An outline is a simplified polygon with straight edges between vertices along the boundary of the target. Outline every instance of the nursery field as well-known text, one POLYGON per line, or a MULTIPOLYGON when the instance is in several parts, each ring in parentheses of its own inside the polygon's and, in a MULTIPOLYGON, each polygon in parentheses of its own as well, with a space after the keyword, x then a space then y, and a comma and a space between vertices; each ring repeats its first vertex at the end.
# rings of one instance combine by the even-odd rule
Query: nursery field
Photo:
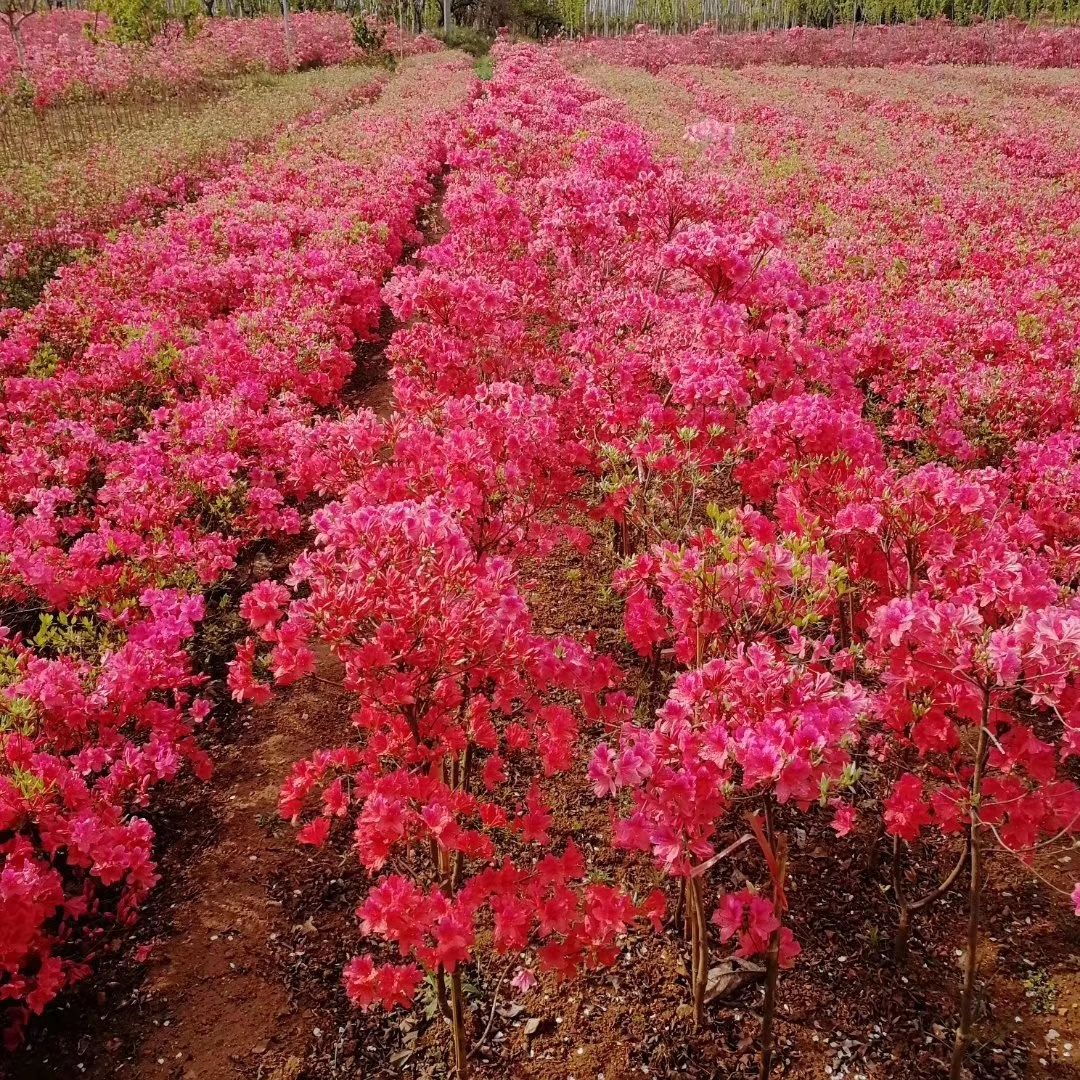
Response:
MULTIPOLYGON (((56 137, 27 168, 5 159, 0 377, 0 1073, 24 1080, 114 1077, 255 1080, 452 1077, 605 1080, 639 1077, 1023 1078, 1080 1076, 1080 35, 1066 28, 920 26, 755 35, 628 36, 539 46, 498 41, 489 68, 426 40, 401 38, 387 67, 357 63, 332 16, 308 15, 317 71, 246 67, 240 20, 183 44, 185 97, 144 99, 132 123, 123 111, 150 76, 46 103, 24 122, 56 137), (73 108, 102 118, 92 135, 63 118, 73 108)), ((162 42, 121 58, 134 71, 163 73, 162 42)), ((79 45, 92 72, 122 63, 107 47, 79 45)), ((34 78, 53 86, 44 52, 34 78)))

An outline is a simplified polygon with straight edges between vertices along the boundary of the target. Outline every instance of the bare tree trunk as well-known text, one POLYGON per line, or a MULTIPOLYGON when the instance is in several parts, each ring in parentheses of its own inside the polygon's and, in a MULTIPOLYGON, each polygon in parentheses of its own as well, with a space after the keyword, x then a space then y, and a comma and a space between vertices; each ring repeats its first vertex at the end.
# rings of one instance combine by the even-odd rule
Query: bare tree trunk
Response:
POLYGON ((295 55, 294 42, 290 17, 290 0, 281 0, 282 6, 287 66, 290 71, 295 67, 295 55))
POLYGON ((14 45, 19 69, 23 74, 27 74, 27 61, 24 42, 22 38, 21 27, 22 18, 14 12, 10 12, 5 16, 14 45))

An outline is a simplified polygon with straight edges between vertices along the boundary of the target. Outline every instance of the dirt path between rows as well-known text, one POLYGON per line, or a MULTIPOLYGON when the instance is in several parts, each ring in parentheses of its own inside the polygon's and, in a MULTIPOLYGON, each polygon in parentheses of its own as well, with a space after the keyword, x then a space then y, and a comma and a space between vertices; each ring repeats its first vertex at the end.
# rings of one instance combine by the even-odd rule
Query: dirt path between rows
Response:
MULTIPOLYGON (((274 1080, 292 1080, 307 1053, 311 1032, 304 1014, 289 997, 277 973, 273 943, 288 930, 280 904, 270 896, 277 882, 297 880, 303 872, 303 857, 290 830, 277 823, 276 804, 280 786, 293 764, 346 729, 347 709, 341 695, 324 684, 308 684, 277 700, 245 721, 242 738, 222 757, 214 783, 192 809, 197 816, 207 812, 216 827, 208 845, 194 853, 179 882, 165 880, 175 917, 170 936, 152 953, 148 977, 139 994, 155 1019, 132 1053, 130 1074, 140 1078, 167 1076, 195 1080, 222 1080, 236 1076, 239 1066, 274 1080)), ((333 675, 324 660, 321 675, 333 675)))
MULTIPOLYGON (((341 676, 332 657, 321 657, 316 678, 289 689, 255 712, 219 706, 224 717, 208 748, 215 763, 214 776, 205 784, 192 779, 179 784, 153 818, 158 837, 161 882, 146 908, 135 933, 111 943, 94 979, 53 1010, 9 1072, 15 1080, 104 1080, 122 1076, 140 1080, 297 1080, 321 1035, 315 1014, 289 986, 288 965, 303 964, 303 949, 295 944, 317 931, 311 922, 296 924, 287 902, 291 887, 310 876, 309 853, 297 846, 293 829, 277 817, 277 796, 293 765, 316 750, 343 744, 349 731, 349 696, 332 684, 341 676)), ((391 411, 392 397, 383 351, 395 326, 387 308, 377 340, 357 348, 357 371, 343 398, 346 411, 367 407, 384 417, 391 411)), ((259 579, 284 576, 293 552, 278 550, 252 557, 233 585, 234 598, 259 579)), ((222 675, 238 626, 227 627, 214 662, 222 675)), ((320 973, 339 982, 340 970, 320 973)))
MULTIPOLYGON (((310 1018, 287 992, 275 956, 275 941, 291 933, 281 902, 272 896, 278 883, 303 879, 305 855, 276 814, 277 794, 293 763, 342 734, 349 719, 344 695, 324 682, 311 682, 282 695, 257 713, 233 717, 234 730, 215 747, 216 772, 208 783, 185 782, 158 820, 161 881, 137 929, 137 947, 129 941, 122 954, 103 961, 100 978, 75 994, 50 1017, 11 1073, 22 1080, 66 1080, 70 1077, 206 1080, 233 1080, 242 1075, 269 1080, 296 1080, 312 1037, 310 1018)), ((333 678, 332 661, 322 660, 319 674, 333 678)))

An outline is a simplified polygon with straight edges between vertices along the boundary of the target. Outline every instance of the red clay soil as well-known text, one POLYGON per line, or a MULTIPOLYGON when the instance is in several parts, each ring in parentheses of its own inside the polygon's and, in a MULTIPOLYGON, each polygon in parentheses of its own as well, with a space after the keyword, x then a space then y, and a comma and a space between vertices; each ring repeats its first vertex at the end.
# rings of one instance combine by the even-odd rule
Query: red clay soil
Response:
MULTIPOLYGON (((284 694, 256 714, 233 717, 214 750, 217 767, 211 782, 188 782, 157 817, 162 881, 147 909, 134 942, 125 942, 124 955, 103 962, 91 986, 73 995, 33 1033, 31 1045, 15 1062, 10 1074, 20 1080, 64 1080, 68 1077, 209 1080, 231 1080, 243 1076, 296 1080, 313 1038, 309 1018, 287 992, 275 961, 276 940, 293 933, 282 904, 271 895, 279 881, 301 881, 309 871, 305 856, 276 816, 279 787, 294 762, 320 746, 340 740, 349 715, 341 694, 325 683, 311 682, 284 694)), ((319 665, 324 679, 334 675, 330 661, 319 665)))

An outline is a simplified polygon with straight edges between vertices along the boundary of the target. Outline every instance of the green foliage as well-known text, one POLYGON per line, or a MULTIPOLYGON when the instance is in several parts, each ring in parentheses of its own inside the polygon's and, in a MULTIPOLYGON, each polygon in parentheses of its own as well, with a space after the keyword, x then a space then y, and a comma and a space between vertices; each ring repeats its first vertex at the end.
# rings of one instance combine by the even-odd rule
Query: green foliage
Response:
POLYGON ((13 649, 0 649, 0 711, 0 736, 14 732, 30 736, 35 732, 38 720, 37 705, 31 698, 10 695, 9 688, 24 677, 25 672, 22 660, 13 649))
POLYGON ((477 76, 481 81, 489 81, 493 78, 494 72, 494 63, 493 59, 489 54, 481 57, 477 58, 475 65, 477 76))
POLYGON ((60 363, 60 358, 51 344, 45 343, 39 347, 27 368, 27 373, 29 377, 42 379, 52 377, 56 372, 60 363))
POLYGON ((204 8, 200 0, 100 0, 100 7, 110 18, 112 25, 112 35, 118 42, 149 42, 165 31, 171 22, 179 23, 187 32, 192 32, 204 8))
POLYGON ((180 359, 180 353, 174 345, 169 344, 160 349, 151 360, 151 366, 159 382, 167 385, 173 381, 177 364, 180 359))
POLYGON ((586 25, 586 0, 553 0, 557 13, 566 29, 574 33, 602 28, 615 32, 630 32, 639 22, 663 30, 688 30, 706 22, 718 23, 721 30, 769 29, 784 26, 831 27, 855 22, 865 24, 900 23, 944 17, 964 26, 992 19, 1016 18, 1028 21, 1072 22, 1080 17, 1080 0, 779 0, 754 0, 726 9, 712 0, 631 0, 621 5, 610 4, 607 16, 590 3, 586 25))
POLYGON ((0 696, 0 735, 13 732, 29 736, 33 735, 36 729, 37 719, 36 705, 32 699, 21 697, 14 697, 0 696))
POLYGON ((485 56, 489 53, 492 42, 491 37, 470 26, 453 26, 449 32, 439 32, 435 34, 448 48, 462 51, 478 59, 485 56))
POLYGON ((39 301, 45 284, 54 277, 58 269, 74 258, 76 252, 57 249, 47 249, 42 251, 32 252, 24 272, 12 276, 0 282, 0 307, 9 306, 27 311, 39 301))
POLYGON ((117 646, 122 641, 122 634, 88 615, 72 615, 62 612, 57 614, 46 613, 41 616, 39 627, 32 641, 38 649, 56 656, 69 656, 96 662, 104 653, 117 646))
POLYGON ((1058 991, 1053 979, 1049 972, 1041 968, 1034 970, 1031 976, 1024 981, 1025 995, 1031 1001, 1036 1012, 1045 1015, 1054 1014, 1057 1009, 1058 991))
POLYGON ((43 794, 47 787, 46 782, 39 776, 23 769, 17 765, 10 768, 10 778, 24 801, 31 802, 43 794))
POLYGON ((355 15, 352 20, 353 41, 356 46, 366 52, 375 53, 383 51, 386 31, 378 26, 369 25, 367 15, 355 15))
MULTIPOLYGON (((524 31, 539 39, 550 37, 560 32, 567 23, 561 0, 557 3, 552 0, 514 0, 512 7, 512 25, 521 27, 524 31)), ((570 0, 575 2, 583 5, 583 0, 570 0)))
POLYGON ((246 512, 249 486, 245 481, 239 480, 234 482, 230 488, 222 492, 210 492, 200 483, 185 485, 187 493, 192 497, 191 508, 205 528, 227 535, 231 533, 234 522, 246 512))

